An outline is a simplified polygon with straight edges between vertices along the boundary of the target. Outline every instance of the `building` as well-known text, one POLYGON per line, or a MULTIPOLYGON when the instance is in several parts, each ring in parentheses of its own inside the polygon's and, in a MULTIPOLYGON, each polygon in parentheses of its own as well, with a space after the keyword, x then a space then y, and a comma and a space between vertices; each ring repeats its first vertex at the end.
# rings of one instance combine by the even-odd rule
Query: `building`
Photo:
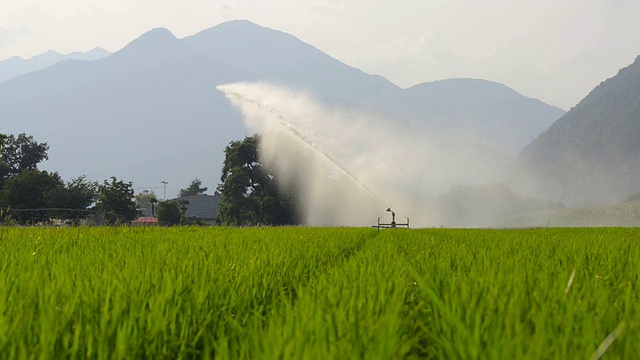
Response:
POLYGON ((132 226, 154 226, 158 225, 158 219, 155 217, 138 217, 138 218, 130 222, 132 226))
POLYGON ((214 195, 209 195, 205 194, 184 196, 168 200, 170 202, 185 202, 186 210, 185 215, 190 223, 197 222, 206 225, 217 225, 218 208, 221 198, 219 193, 215 191, 214 195))

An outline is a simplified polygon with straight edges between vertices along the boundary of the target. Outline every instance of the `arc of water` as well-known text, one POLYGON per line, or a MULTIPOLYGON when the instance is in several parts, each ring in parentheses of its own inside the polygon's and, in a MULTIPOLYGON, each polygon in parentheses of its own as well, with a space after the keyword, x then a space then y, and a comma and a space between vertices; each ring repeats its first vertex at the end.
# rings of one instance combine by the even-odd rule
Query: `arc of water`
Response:
POLYGON ((266 106, 261 102, 250 97, 231 90, 223 86, 219 86, 218 90, 222 91, 228 98, 235 98, 251 104, 277 118, 279 125, 291 134, 300 140, 306 145, 317 152, 321 156, 332 164, 342 172, 346 176, 357 184, 369 195, 386 208, 388 208, 384 201, 352 174, 310 140, 288 119, 280 112, 272 107, 266 106))

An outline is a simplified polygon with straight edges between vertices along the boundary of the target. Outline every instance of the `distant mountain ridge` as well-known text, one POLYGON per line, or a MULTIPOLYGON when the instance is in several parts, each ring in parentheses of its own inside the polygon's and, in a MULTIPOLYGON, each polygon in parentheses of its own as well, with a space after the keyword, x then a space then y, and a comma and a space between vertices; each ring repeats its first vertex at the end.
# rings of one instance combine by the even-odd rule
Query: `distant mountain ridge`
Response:
POLYGON ((72 60, 93 61, 111 55, 111 53, 99 47, 87 52, 73 52, 69 54, 62 54, 51 50, 43 54, 27 59, 16 56, 0 62, 0 83, 4 81, 8 80, 17 76, 44 69, 57 63, 66 60, 72 60))
POLYGON ((609 203, 622 201, 630 195, 640 191, 640 55, 632 64, 622 69, 613 77, 603 82, 595 88, 578 104, 526 147, 522 151, 517 164, 519 169, 525 169, 536 181, 537 192, 575 204, 609 203))
POLYGON ((557 119, 564 115, 565 111, 537 100, 523 96, 505 85, 481 79, 448 79, 434 82, 420 84, 407 89, 397 111, 415 122, 420 122, 420 116, 428 113, 431 117, 427 123, 429 130, 445 136, 457 136, 483 142, 487 145, 515 158, 524 146, 545 130, 557 119), (403 109, 411 109, 406 113, 403 109))
POLYGON ((184 38, 183 42, 213 59, 225 64, 252 71, 253 76, 242 81, 270 81, 285 84, 292 87, 310 91, 319 96, 334 99, 348 99, 364 102, 381 99, 380 97, 400 92, 400 88, 388 80, 380 76, 367 74, 360 70, 347 65, 333 58, 314 47, 301 41, 290 34, 259 26, 245 20, 224 23, 184 38))
POLYGON ((165 180, 178 189, 195 178, 201 178, 212 189, 218 181, 226 144, 250 134, 239 114, 215 87, 221 84, 244 81, 267 81, 311 92, 324 101, 380 110, 396 119, 400 125, 437 132, 461 132, 473 137, 470 142, 477 142, 514 156, 515 152, 565 112, 541 102, 523 97, 502 85, 478 80, 460 79, 419 85, 410 89, 402 89, 381 76, 370 75, 336 60, 314 47, 288 34, 256 25, 247 21, 231 21, 178 40, 170 31, 160 28, 149 31, 114 54, 94 61, 67 61, 0 83, 0 116, 3 120, 0 131, 14 133, 27 132, 51 144, 50 159, 43 167, 60 171, 63 178, 85 174, 92 179, 104 179, 114 175, 134 182, 135 187, 151 187, 165 180), (436 94, 452 86, 459 89, 443 99, 436 94), (541 114, 539 118, 523 116, 521 105, 526 113, 541 114), (503 133, 495 134, 493 130, 501 126, 503 133))

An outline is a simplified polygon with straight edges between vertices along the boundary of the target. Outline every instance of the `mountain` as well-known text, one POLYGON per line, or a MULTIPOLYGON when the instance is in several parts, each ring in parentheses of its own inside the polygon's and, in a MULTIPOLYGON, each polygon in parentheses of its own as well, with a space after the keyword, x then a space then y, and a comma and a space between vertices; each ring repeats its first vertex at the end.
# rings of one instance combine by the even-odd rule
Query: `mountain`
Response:
POLYGON ((537 100, 523 96, 505 85, 484 80, 474 79, 449 79, 416 85, 406 90, 399 107, 397 111, 415 123, 422 124, 425 129, 442 137, 481 142, 509 156, 516 157, 525 145, 545 130, 556 120, 564 115, 565 111, 537 100))
POLYGON ((93 62, 65 61, 39 72, 27 74, 0 84, 0 116, 3 120, 2 131, 15 133, 22 132, 33 134, 36 139, 50 143, 49 161, 42 168, 56 170, 65 178, 86 174, 90 179, 106 179, 112 176, 134 182, 135 186, 147 188, 160 187, 160 182, 166 180, 175 191, 195 177, 208 179, 211 187, 219 176, 224 147, 229 141, 243 137, 246 132, 238 116, 216 89, 216 85, 232 81, 243 76, 241 71, 224 66, 186 47, 166 29, 154 29, 135 40, 113 55, 93 62))
POLYGON ((111 53, 101 48, 96 48, 92 50, 84 53, 80 52, 75 52, 68 54, 61 54, 54 51, 50 51, 27 60, 17 56, 0 62, 0 83, 20 75, 44 69, 59 62, 66 60, 76 60, 91 61, 100 59, 111 55, 111 53))
POLYGON ((524 149, 518 159, 517 168, 532 176, 534 180, 529 186, 537 193, 563 200, 568 203, 578 205, 619 202, 634 193, 640 192, 640 108, 640 56, 630 65, 620 70, 617 75, 603 82, 594 89, 579 103, 524 149))
POLYGON ((183 39, 184 43, 200 51, 204 54, 222 63, 251 71, 253 75, 241 81, 265 81, 285 84, 291 87, 312 92, 318 96, 334 100, 350 100, 361 104, 376 101, 386 96, 400 93, 401 89, 383 77, 364 73, 333 58, 314 47, 301 41, 293 36, 282 32, 258 26, 248 21, 240 20, 225 23, 183 39))
POLYGON ((498 84, 465 79, 425 84, 409 89, 402 89, 380 76, 367 74, 343 63, 290 35, 245 21, 231 21, 179 40, 167 29, 152 29, 112 55, 93 61, 66 60, 37 72, 32 72, 0 83, 0 131, 4 133, 26 132, 50 144, 50 159, 42 168, 60 171, 65 178, 83 175, 99 180, 114 176, 134 183, 138 189, 160 188, 160 181, 169 181, 168 197, 198 177, 212 190, 218 182, 226 144, 251 133, 243 124, 240 114, 216 89, 218 85, 243 81, 268 81, 311 92, 323 101, 356 108, 377 109, 396 119, 399 125, 412 127, 473 133, 473 140, 507 153, 509 149, 495 139, 517 137, 520 148, 529 141, 522 140, 534 135, 529 124, 519 124, 530 119, 516 114, 524 112, 543 114, 538 129, 561 115, 561 110, 522 96, 498 84), (498 122, 509 123, 503 135, 481 130, 496 115, 506 113, 498 122), (452 120, 448 124, 445 117, 457 112, 471 130, 463 129, 452 120), (439 89, 453 84, 456 88, 446 95, 439 95, 439 89))

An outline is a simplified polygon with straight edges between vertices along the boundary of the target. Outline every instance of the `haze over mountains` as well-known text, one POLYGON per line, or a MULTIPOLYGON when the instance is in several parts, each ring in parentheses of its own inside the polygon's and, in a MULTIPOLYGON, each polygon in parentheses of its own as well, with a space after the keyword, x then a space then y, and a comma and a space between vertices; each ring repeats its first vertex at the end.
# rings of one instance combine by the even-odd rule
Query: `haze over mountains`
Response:
POLYGON ((428 131, 446 138, 456 138, 480 141, 510 156, 516 157, 525 145, 531 142, 536 136, 544 131, 557 119, 566 113, 559 108, 547 105, 539 100, 526 97, 519 94, 505 85, 484 80, 472 79, 449 79, 428 83, 420 84, 405 90, 396 112, 422 126, 428 131))
POLYGON ((136 189, 159 187, 164 179, 170 184, 167 196, 171 197, 194 178, 201 178, 211 191, 218 184, 226 144, 251 133, 243 123, 240 115, 216 89, 218 85, 235 82, 266 81, 310 92, 326 103, 384 114, 402 126, 445 136, 448 146, 458 143, 495 153, 499 163, 517 155, 522 148, 564 114, 563 110, 523 96, 503 85, 482 80, 456 79, 418 85, 408 89, 402 89, 381 76, 367 74, 341 62, 290 35, 243 21, 232 21, 179 40, 166 29, 155 29, 143 35, 112 55, 95 60, 66 60, 39 71, 12 78, 0 84, 0 133, 26 132, 51 145, 50 160, 41 168, 58 170, 65 179, 85 174, 91 179, 100 180, 113 176, 133 182, 136 189))
POLYGON ((90 61, 95 60, 109 56, 111 53, 101 48, 96 48, 87 52, 75 52, 68 54, 61 54, 52 50, 29 59, 24 59, 20 57, 16 56, 0 62, 0 83, 20 75, 44 69, 57 63, 66 60, 81 60, 90 61))
POLYGON ((579 103, 524 149, 516 164, 518 169, 524 177, 529 178, 529 191, 536 195, 559 200, 571 205, 578 205, 619 202, 640 191, 640 56, 630 65, 620 70, 617 75, 603 82, 592 91, 579 103))

